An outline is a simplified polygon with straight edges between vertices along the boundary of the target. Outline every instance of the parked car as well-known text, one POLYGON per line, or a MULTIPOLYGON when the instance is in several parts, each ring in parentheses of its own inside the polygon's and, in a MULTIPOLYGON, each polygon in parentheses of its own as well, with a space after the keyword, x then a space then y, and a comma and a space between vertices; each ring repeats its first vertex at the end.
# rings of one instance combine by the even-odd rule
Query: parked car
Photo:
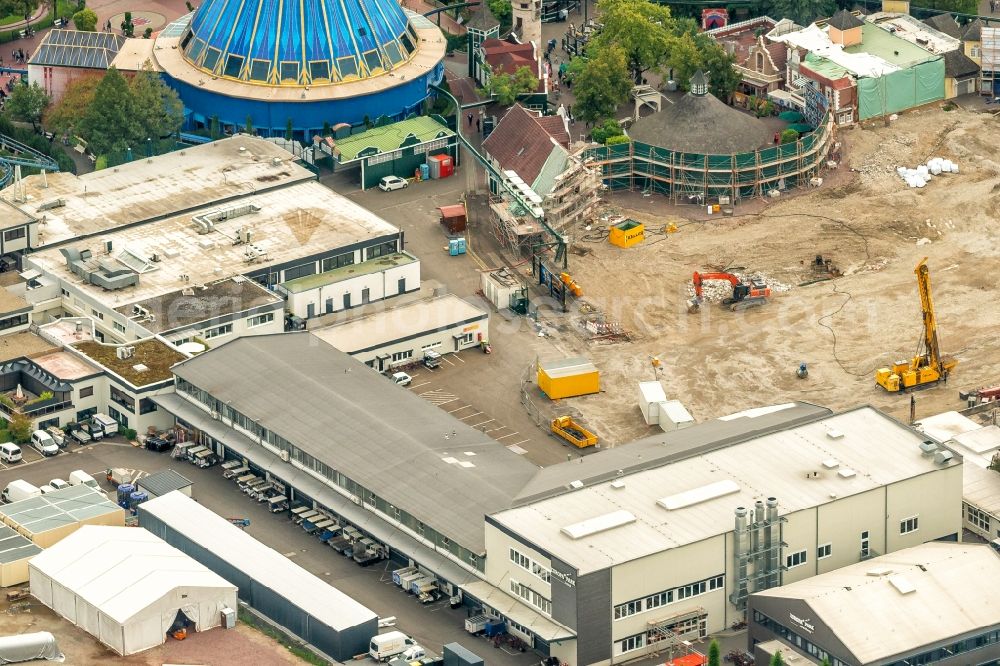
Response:
POLYGON ((92 476, 82 470, 76 470, 70 473, 69 480, 70 485, 85 485, 92 488, 99 489, 99 484, 92 476))
POLYGON ((44 456, 53 456, 59 453, 59 449, 52 437, 46 431, 40 430, 35 430, 31 436, 31 444, 36 450, 44 456))
POLYGON ((55 478, 50 481, 48 485, 57 490, 62 490, 62 489, 70 487, 70 484, 64 480, 60 478, 55 478))
POLYGON ((405 188, 408 186, 408 182, 401 177, 389 175, 384 177, 379 181, 378 188, 386 192, 405 188))
POLYGON ((408 386, 412 381, 412 377, 404 372, 395 372, 391 377, 392 381, 397 384, 401 386, 408 386))
POLYGON ((150 436, 145 439, 144 445, 147 450, 158 452, 162 452, 167 451, 173 448, 174 444, 166 439, 154 436, 150 436))
POLYGON ((0 462, 7 463, 14 463, 22 461, 22 452, 19 446, 10 442, 0 444, 0 462))
POLYGON ((103 439, 105 434, 103 426, 90 421, 82 422, 78 425, 79 429, 87 432, 93 441, 99 441, 103 439))
POLYGON ((93 441, 89 433, 75 425, 73 425, 69 433, 71 439, 72 439, 81 445, 86 445, 93 441))

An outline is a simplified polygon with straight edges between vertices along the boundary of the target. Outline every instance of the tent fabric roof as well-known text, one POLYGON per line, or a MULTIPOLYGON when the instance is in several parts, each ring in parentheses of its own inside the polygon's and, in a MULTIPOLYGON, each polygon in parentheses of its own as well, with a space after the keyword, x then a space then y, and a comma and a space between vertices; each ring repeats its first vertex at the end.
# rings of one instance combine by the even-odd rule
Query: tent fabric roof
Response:
POLYGON ((123 36, 112 33, 53 29, 46 34, 39 46, 29 60, 30 65, 73 67, 100 69, 107 69, 126 41, 123 36))
POLYGON ((688 93, 675 103, 658 113, 639 119, 628 131, 629 137, 633 140, 671 150, 709 155, 723 155, 753 151, 771 142, 772 133, 764 123, 757 118, 728 106, 713 95, 709 94, 699 96, 688 93))
POLYGON ((118 505, 111 501, 102 493, 88 486, 80 484, 38 496, 11 503, 0 508, 0 516, 4 516, 31 534, 39 534, 101 515, 123 511, 118 505))
POLYGON ((144 513, 150 515, 263 586, 282 596, 290 603, 336 630, 347 630, 376 618, 376 614, 361 604, 262 543, 194 500, 179 492, 174 492, 140 504, 139 521, 142 526, 144 513))
POLYGON ((864 22, 845 9, 841 9, 830 18, 828 22, 829 26, 843 31, 846 30, 863 26, 864 22))
POLYGON ((816 624, 822 622, 852 653, 858 663, 877 663, 913 651, 915 646, 926 646, 964 635, 976 628, 986 628, 1000 624, 1000 604, 996 603, 995 591, 1000 582, 1000 556, 989 545, 930 542, 758 593, 754 597, 803 600, 813 610, 816 624), (910 582, 915 590, 904 594, 893 583, 910 582), (880 569, 884 575, 872 575, 880 569))
POLYGON ((485 552, 483 515, 510 507, 512 500, 537 469, 533 464, 411 392, 393 384, 334 347, 318 343, 313 335, 306 332, 240 338, 174 367, 175 374, 254 419, 308 455, 323 462, 395 506, 404 508, 419 520, 470 550, 485 552), (274 401, 273 394, 294 395, 294 400, 274 401), (262 382, 273 388, 271 392, 260 392, 262 382), (452 507, 456 510, 443 512, 441 507, 452 507))
POLYGON ((75 594, 119 623, 124 624, 175 588, 212 588, 220 590, 236 590, 233 585, 191 558, 146 530, 124 527, 84 526, 33 558, 28 565, 75 594))
POLYGON ((961 37, 961 29, 952 15, 947 13, 932 16, 922 21, 927 25, 947 35, 957 39, 961 37))
POLYGON ((488 138, 483 143, 483 150, 496 160, 503 170, 513 170, 526 183, 533 183, 541 171, 554 147, 553 142, 565 148, 569 146, 570 138, 560 117, 557 124, 549 119, 544 119, 526 109, 519 104, 515 104, 504 115, 488 138))
POLYGON ((945 76, 952 78, 958 78, 972 76, 978 74, 980 67, 975 62, 965 55, 961 49, 947 52, 943 55, 945 67, 945 76))
POLYGON ((449 138, 456 135, 453 131, 430 117, 420 116, 366 130, 334 141, 339 155, 338 161, 345 163, 358 159, 363 152, 366 156, 391 152, 403 147, 432 141, 441 138, 449 138))

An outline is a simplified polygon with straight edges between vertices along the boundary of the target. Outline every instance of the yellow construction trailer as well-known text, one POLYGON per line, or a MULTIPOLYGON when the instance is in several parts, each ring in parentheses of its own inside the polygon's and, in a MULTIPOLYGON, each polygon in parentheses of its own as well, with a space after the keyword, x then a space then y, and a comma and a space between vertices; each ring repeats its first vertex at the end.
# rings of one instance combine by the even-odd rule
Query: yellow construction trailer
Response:
POLYGON ((538 362, 537 371, 537 382, 540 389, 552 400, 595 393, 600 391, 598 369, 588 360, 581 357, 575 357, 551 361, 538 362))

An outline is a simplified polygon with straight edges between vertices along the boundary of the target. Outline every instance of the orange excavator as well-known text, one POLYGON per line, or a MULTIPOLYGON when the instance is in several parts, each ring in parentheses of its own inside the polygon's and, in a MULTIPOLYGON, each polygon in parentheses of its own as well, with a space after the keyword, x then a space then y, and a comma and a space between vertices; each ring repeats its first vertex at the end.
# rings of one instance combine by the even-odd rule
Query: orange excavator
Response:
POLYGON ((699 311, 702 300, 702 283, 706 280, 722 280, 727 281, 733 286, 732 296, 723 301, 723 305, 732 311, 738 311, 760 306, 766 304, 771 295, 771 290, 763 280, 753 279, 748 283, 743 281, 736 275, 724 272, 704 273, 694 272, 693 281, 695 296, 688 304, 688 313, 694 313, 699 311))

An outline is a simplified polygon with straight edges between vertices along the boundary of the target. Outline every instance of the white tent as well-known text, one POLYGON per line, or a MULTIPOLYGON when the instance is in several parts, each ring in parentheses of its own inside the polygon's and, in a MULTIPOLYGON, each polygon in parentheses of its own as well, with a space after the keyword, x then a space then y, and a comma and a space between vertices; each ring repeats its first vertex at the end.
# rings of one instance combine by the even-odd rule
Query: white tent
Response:
POLYGON ((29 564, 30 592, 44 604, 90 633, 119 654, 128 655, 162 644, 181 611, 198 632, 221 625, 223 608, 237 609, 237 588, 191 558, 146 530, 126 527, 85 526, 32 559, 29 564))

